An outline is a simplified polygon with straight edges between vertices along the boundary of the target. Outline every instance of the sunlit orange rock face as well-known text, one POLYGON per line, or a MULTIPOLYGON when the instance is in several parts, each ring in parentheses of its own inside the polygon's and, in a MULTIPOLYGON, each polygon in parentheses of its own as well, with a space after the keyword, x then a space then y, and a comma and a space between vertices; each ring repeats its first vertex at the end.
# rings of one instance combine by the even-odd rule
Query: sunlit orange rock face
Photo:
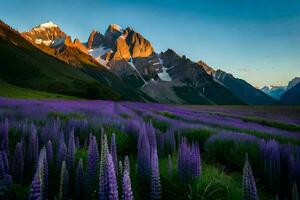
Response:
POLYGON ((121 60, 123 59, 129 62, 130 58, 146 58, 152 55, 154 52, 153 48, 150 42, 143 37, 143 36, 129 28, 128 28, 124 30, 122 35, 118 37, 118 38, 115 43, 114 54, 115 55, 111 58, 115 60, 121 60))
POLYGON ((54 41, 59 39, 61 38, 65 38, 67 35, 55 24, 51 22, 47 22, 36 27, 27 32, 23 32, 22 35, 27 39, 36 44, 45 44, 46 46, 50 46, 54 41))
POLYGON ((127 44, 126 40, 128 33, 126 30, 124 32, 116 41, 114 52, 115 52, 113 56, 113 60, 124 60, 129 61, 131 57, 131 54, 129 50, 129 46, 127 44))
POLYGON ((73 43, 73 46, 77 48, 81 51, 87 54, 88 54, 88 49, 85 47, 87 46, 85 46, 81 43, 79 39, 75 39, 73 43))
POLYGON ((154 51, 152 46, 150 42, 147 40, 140 34, 136 32, 129 28, 125 29, 128 31, 127 42, 130 48, 130 51, 133 58, 139 58, 148 57, 152 55, 154 51))

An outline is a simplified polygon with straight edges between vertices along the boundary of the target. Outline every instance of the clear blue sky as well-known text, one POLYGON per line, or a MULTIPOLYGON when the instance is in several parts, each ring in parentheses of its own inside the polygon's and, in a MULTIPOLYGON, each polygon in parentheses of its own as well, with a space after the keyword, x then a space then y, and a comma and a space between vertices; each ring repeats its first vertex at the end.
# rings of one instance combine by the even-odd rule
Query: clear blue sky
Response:
POLYGON ((255 86, 272 85, 283 85, 296 76, 300 76, 300 0, 294 0, 126 0, 6 0, 1 2, 0 11, 0 18, 20 31, 25 31, 39 24, 50 20, 57 24, 68 34, 81 40, 86 41, 90 32, 94 29, 104 32, 110 23, 117 23, 124 27, 130 26, 150 40, 157 52, 172 48, 180 54, 185 55, 195 61, 200 59, 206 62, 210 66, 224 70, 246 80, 255 86))

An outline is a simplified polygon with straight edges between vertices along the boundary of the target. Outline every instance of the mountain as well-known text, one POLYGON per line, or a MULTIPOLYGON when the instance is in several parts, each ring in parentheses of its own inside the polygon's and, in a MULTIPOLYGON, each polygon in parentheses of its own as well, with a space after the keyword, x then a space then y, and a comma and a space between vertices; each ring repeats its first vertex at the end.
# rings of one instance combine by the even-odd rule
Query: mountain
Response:
POLYGON ((288 90, 292 88, 298 84, 299 82, 300 84, 300 77, 296 77, 290 81, 289 82, 287 87, 287 91, 288 90))
POLYGON ((283 94, 288 91, 288 90, 292 88, 299 83, 300 83, 300 77, 296 77, 290 81, 289 82, 287 86, 269 86, 271 87, 266 86, 260 89, 263 91, 263 92, 272 97, 278 100, 280 100, 283 94))
MULTIPOLYGON (((91 62, 84 62, 84 60, 80 60, 80 67, 75 67, 63 61, 53 53, 46 52, 43 48, 51 48, 43 43, 36 44, 34 38, 30 39, 24 36, 1 21, 0 22, 0 79, 10 84, 25 88, 56 93, 92 99, 136 100, 140 101, 144 101, 151 98, 140 92, 136 91, 129 87, 121 80, 104 67, 99 64, 90 56, 77 49, 76 42, 67 49, 82 52, 82 56, 88 56, 91 62), (93 75, 91 76, 91 71, 93 75)), ((46 31, 45 34, 53 35, 46 31)))
POLYGON ((47 46, 49 46, 53 44, 54 42, 59 40, 59 39, 67 37, 67 36, 59 27, 59 26, 50 21, 45 23, 44 23, 34 28, 27 32, 22 33, 23 37, 24 36, 32 42, 36 44, 43 44, 47 46))
POLYGON ((280 99, 284 104, 291 105, 300 105, 300 83, 298 83, 292 87, 284 93, 280 99))
POLYGON ((3 66, 0 71, 0 79, 16 86, 87 98, 121 99, 141 101, 153 101, 163 103, 194 104, 277 104, 278 102, 244 81, 219 70, 215 70, 202 61, 194 62, 185 56, 178 55, 174 50, 170 49, 160 53, 156 53, 151 43, 140 33, 129 27, 123 28, 116 24, 110 24, 103 35, 100 31, 92 30, 86 43, 76 39, 72 40, 71 36, 62 31, 59 26, 49 21, 21 34, 2 23, 1 28, 1 43, 3 47, 1 53, 3 66), (17 59, 12 59, 16 51, 19 55, 17 59))
POLYGON ((255 105, 271 105, 278 104, 279 102, 267 95, 265 93, 258 89, 254 87, 245 81, 241 79, 235 78, 233 75, 220 70, 217 70, 214 75, 214 78, 217 80, 229 89, 233 94, 244 102, 248 104, 255 105))
POLYGON ((271 87, 266 86, 262 88, 261 87, 261 91, 263 91, 263 92, 277 100, 280 100, 281 96, 286 92, 287 88, 286 86, 269 86, 271 87))
MULTIPOLYGON (((244 103, 237 98, 225 87, 217 82, 213 80, 213 77, 206 73, 206 71, 199 65, 186 58, 185 56, 179 56, 176 52, 169 48, 168 50, 159 54, 159 59, 162 66, 164 75, 169 81, 173 82, 172 88, 178 98, 182 99, 185 103, 198 104, 242 104, 244 103), (218 97, 220 96, 224 97, 221 99, 218 97)), ((170 83, 167 85, 171 85, 170 83)))

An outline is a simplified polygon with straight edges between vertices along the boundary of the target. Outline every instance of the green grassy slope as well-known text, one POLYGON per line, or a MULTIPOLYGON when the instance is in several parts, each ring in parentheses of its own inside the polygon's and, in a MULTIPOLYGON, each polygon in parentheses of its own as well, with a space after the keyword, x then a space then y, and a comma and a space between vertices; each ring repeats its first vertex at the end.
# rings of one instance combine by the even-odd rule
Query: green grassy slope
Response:
POLYGON ((70 96, 52 93, 39 91, 34 90, 30 89, 23 88, 4 82, 0 81, 0 96, 12 98, 32 99, 79 99, 76 97, 70 96))

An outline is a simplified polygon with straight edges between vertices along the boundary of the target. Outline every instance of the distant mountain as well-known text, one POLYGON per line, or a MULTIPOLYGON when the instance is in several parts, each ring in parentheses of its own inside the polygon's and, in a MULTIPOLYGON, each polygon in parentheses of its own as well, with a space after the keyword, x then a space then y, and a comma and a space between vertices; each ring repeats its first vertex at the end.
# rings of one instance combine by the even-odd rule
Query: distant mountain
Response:
POLYGON ((254 87, 245 81, 241 79, 236 78, 231 74, 224 72, 220 70, 217 70, 214 75, 214 78, 226 86, 233 94, 244 102, 248 104, 255 105, 268 105, 279 104, 279 102, 267 95, 265 93, 258 89, 254 87))
MULTIPOLYGON (((82 53, 85 56, 89 56, 90 62, 85 62, 81 60, 81 67, 75 67, 64 62, 53 54, 40 50, 47 46, 44 43, 36 44, 35 40, 31 40, 27 37, 23 36, 19 33, 1 21, 0 22, 0 79, 8 83, 24 88, 50 92, 92 99, 137 100, 144 101, 151 98, 146 95, 129 87, 121 80, 104 67, 99 64, 89 55, 82 53), (92 71, 93 76, 89 75, 92 71)), ((70 46, 76 52, 77 47, 70 46)))
POLYGON ((287 87, 287 91, 288 90, 292 88, 298 84, 299 82, 300 84, 300 77, 296 77, 290 81, 289 82, 287 87))
POLYGON ((266 87, 261 88, 262 91, 268 95, 274 98, 275 99, 280 100, 281 96, 286 92, 287 88, 286 86, 273 86, 267 87, 269 86, 264 86, 266 87))
POLYGON ((280 100, 285 104, 290 105, 300 105, 300 83, 299 83, 295 85, 285 92, 282 96, 280 100))
POLYGON ((292 88, 299 83, 300 83, 300 77, 296 77, 290 81, 289 82, 287 86, 269 86, 271 87, 266 86, 260 89, 263 91, 263 92, 272 97, 278 100, 280 100, 283 94, 292 88))

